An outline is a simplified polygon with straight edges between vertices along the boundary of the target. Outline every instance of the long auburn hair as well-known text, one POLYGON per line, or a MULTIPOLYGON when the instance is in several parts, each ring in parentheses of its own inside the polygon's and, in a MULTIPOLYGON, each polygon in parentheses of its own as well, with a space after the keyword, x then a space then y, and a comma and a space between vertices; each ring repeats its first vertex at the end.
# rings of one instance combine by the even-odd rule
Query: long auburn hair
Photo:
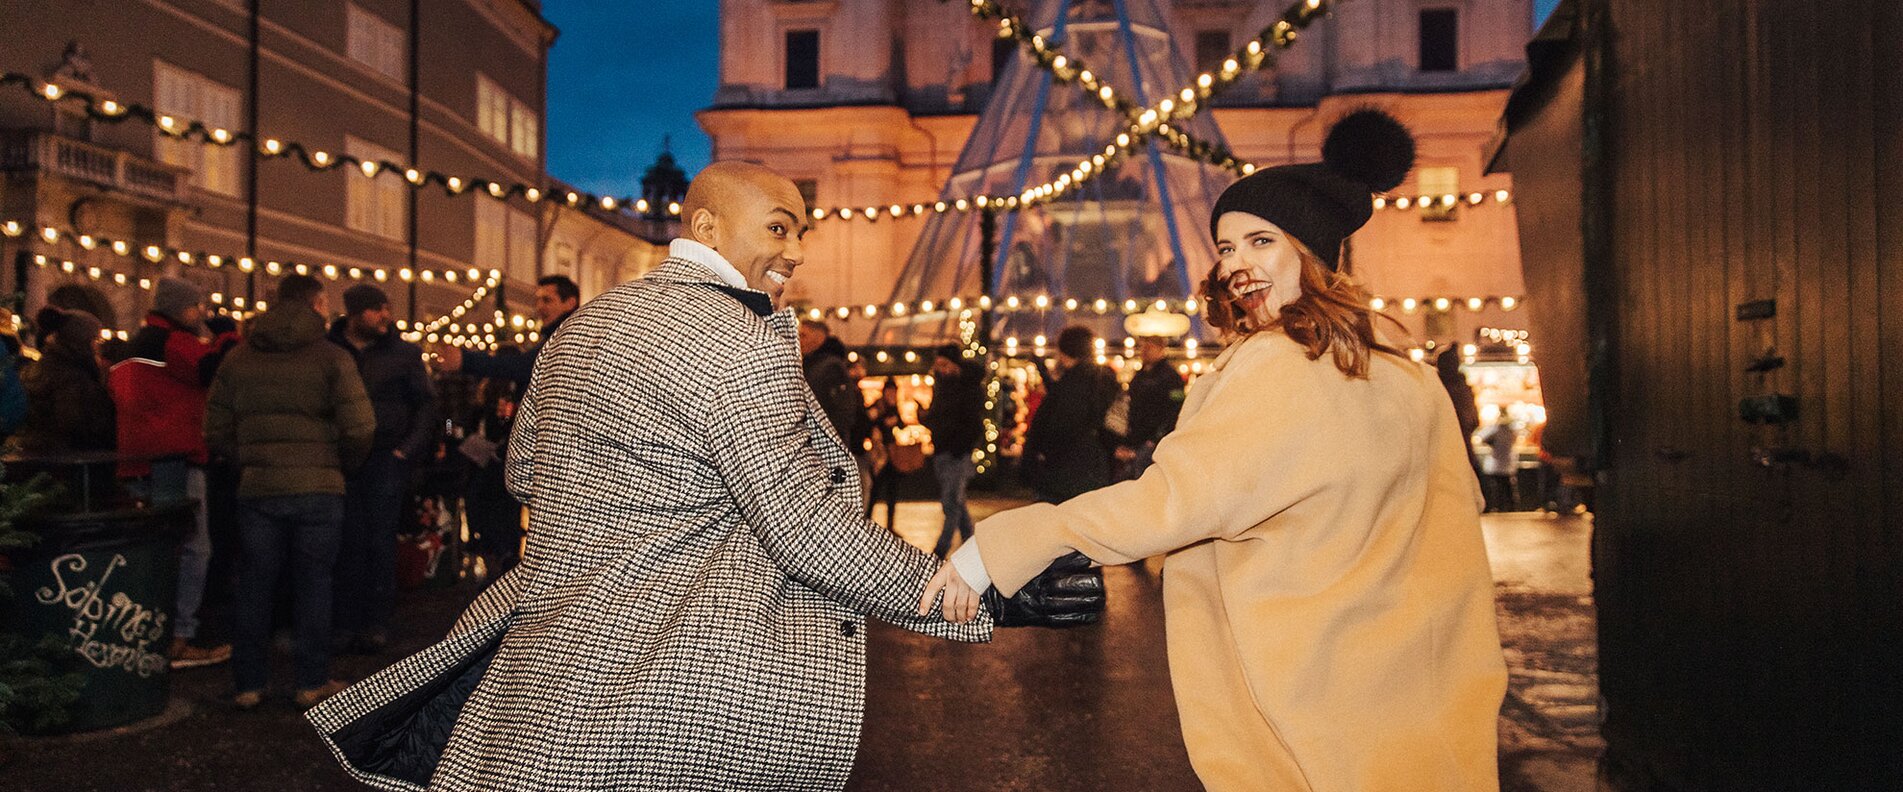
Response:
POLYGON ((1293 237, 1284 235, 1283 239, 1293 244, 1300 260, 1299 296, 1280 308, 1277 318, 1258 326, 1231 292, 1228 283, 1220 274, 1220 262, 1211 268, 1201 287, 1208 323, 1220 331, 1227 342, 1234 343, 1260 332, 1279 330, 1305 348, 1310 361, 1330 353, 1337 368, 1351 378, 1367 378, 1374 351, 1404 357, 1405 353, 1378 340, 1373 322, 1377 315, 1405 331, 1405 326, 1391 317, 1375 313, 1369 306, 1370 294, 1350 277, 1329 269, 1311 250, 1293 237))

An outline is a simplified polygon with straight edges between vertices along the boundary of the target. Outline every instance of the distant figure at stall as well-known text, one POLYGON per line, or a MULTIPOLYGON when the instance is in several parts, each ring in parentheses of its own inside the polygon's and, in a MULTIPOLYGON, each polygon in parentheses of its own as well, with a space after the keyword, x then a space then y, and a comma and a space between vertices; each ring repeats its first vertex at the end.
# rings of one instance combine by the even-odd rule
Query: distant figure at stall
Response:
POLYGON ((1518 462, 1515 450, 1517 436, 1512 419, 1503 411, 1497 420, 1481 437, 1481 442, 1487 446, 1489 453, 1481 460, 1482 478, 1487 504, 1487 511, 1494 512, 1513 511, 1518 506, 1514 479, 1517 472, 1518 462))
POLYGON ((1094 361, 1093 350, 1096 337, 1087 327, 1073 326, 1063 329, 1057 340, 1058 369, 1028 428, 1022 458, 1022 476, 1043 503, 1059 503, 1086 492, 1106 486, 1110 483, 1110 441, 1103 429, 1104 418, 1119 389, 1114 373, 1094 361))

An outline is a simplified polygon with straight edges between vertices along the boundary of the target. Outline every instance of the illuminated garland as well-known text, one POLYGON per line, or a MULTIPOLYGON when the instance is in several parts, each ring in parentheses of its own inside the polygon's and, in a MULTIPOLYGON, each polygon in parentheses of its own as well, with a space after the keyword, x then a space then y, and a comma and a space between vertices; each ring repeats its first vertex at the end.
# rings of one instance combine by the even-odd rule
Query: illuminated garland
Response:
MULTIPOLYGON (((258 272, 275 277, 291 274, 307 275, 333 281, 372 281, 383 283, 391 279, 391 270, 373 267, 340 267, 334 264, 313 266, 301 263, 267 260, 261 265, 253 258, 195 252, 153 244, 144 245, 99 235, 82 234, 49 226, 40 226, 33 235, 48 244, 56 244, 62 239, 68 239, 87 251, 106 250, 126 259, 142 258, 154 264, 175 261, 181 265, 219 270, 229 267, 244 273, 258 272)), ((421 336, 458 320, 498 287, 502 277, 501 271, 472 268, 460 273, 455 270, 438 271, 426 269, 417 272, 406 267, 395 270, 395 279, 406 283, 416 280, 431 284, 440 279, 449 285, 464 282, 476 284, 473 292, 447 314, 427 322, 419 322, 416 331, 405 335, 421 336)), ((28 226, 18 221, 0 222, 0 236, 18 238, 27 236, 28 226)), ((74 273, 79 265, 61 260, 61 269, 74 273)), ((50 267, 52 258, 36 254, 36 263, 50 267)), ((212 303, 222 305, 222 295, 214 293, 212 303)), ((234 306, 243 309, 243 298, 234 297, 234 306)), ((398 320, 398 330, 408 330, 406 321, 398 320)), ((114 274, 98 266, 86 270, 114 274)), ((523 320, 526 326, 533 326, 533 320, 523 320)))
MULTIPOLYGON (((943 301, 923 300, 916 303, 896 302, 889 305, 870 304, 853 306, 811 307, 795 309, 801 317, 814 320, 841 320, 889 318, 937 314, 966 313, 972 308, 1006 314, 1042 312, 1060 310, 1066 313, 1088 312, 1097 315, 1131 315, 1147 311, 1176 312, 1194 315, 1200 312, 1202 304, 1197 298, 1173 299, 1080 300, 1075 298, 1056 299, 1043 294, 1027 299, 1012 295, 998 301, 983 296, 973 299, 954 297, 943 301)), ((1370 308, 1378 312, 1398 309, 1407 315, 1422 310, 1446 312, 1463 307, 1472 312, 1481 312, 1491 305, 1510 312, 1525 302, 1518 296, 1424 297, 1405 297, 1375 296, 1370 301, 1370 308)))
MULTIPOLYGON (((1155 135, 1192 157, 1247 175, 1255 166, 1240 162, 1224 148, 1204 143, 1166 125, 1168 121, 1194 115, 1203 100, 1271 61, 1264 45, 1286 47, 1296 39, 1296 31, 1326 13, 1324 0, 1301 0, 1241 49, 1216 74, 1205 74, 1173 95, 1149 108, 1138 107, 1079 64, 1075 64, 991 0, 970 0, 975 16, 1000 19, 1002 37, 1018 38, 1031 49, 1035 60, 1065 83, 1076 82, 1128 117, 1131 125, 1103 153, 1078 162, 1067 175, 1014 196, 979 195, 951 202, 936 201, 928 209, 937 213, 1002 206, 1008 212, 1052 198, 1085 181, 1155 135)), ((399 174, 415 190, 437 185, 450 197, 478 191, 500 201, 518 198, 532 205, 554 200, 572 207, 587 204, 612 212, 626 207, 639 214, 657 213, 678 216, 682 208, 678 202, 652 207, 645 198, 605 196, 577 191, 548 192, 534 185, 452 175, 386 160, 367 160, 240 130, 236 131, 165 113, 141 104, 101 98, 85 90, 72 90, 16 72, 0 73, 0 85, 14 84, 51 103, 66 101, 80 102, 89 118, 114 124, 134 119, 151 124, 163 134, 182 140, 223 147, 246 145, 266 159, 290 158, 316 173, 345 168, 374 179, 386 171, 399 174)), ((929 205, 915 203, 811 210, 813 219, 878 219, 923 215, 929 205)))
MULTIPOLYGON (((1030 187, 1013 196, 979 195, 949 201, 811 209, 812 219, 877 220, 976 209, 1014 211, 1054 199, 1103 173, 1134 149, 1157 137, 1191 158, 1246 176, 1258 167, 1237 158, 1227 148, 1208 143, 1170 126, 1170 122, 1191 117, 1205 107, 1206 100, 1248 75, 1274 63, 1272 48, 1287 49, 1309 25, 1329 12, 1332 0, 1299 0, 1235 52, 1217 70, 1198 75, 1192 82, 1145 108, 1128 99, 1077 59, 1067 55, 993 0, 968 0, 975 17, 999 21, 999 37, 1019 40, 1035 63, 1050 72, 1057 81, 1079 86, 1128 119, 1129 125, 1101 152, 1080 160, 1056 179, 1030 187)), ((247 145, 264 158, 290 158, 316 173, 343 168, 373 179, 387 171, 398 174, 415 190, 437 185, 449 196, 480 192, 502 202, 518 198, 530 204, 554 202, 570 206, 592 205, 607 211, 631 210, 639 214, 680 215, 679 202, 654 207, 644 198, 606 196, 571 190, 550 192, 534 185, 456 176, 385 160, 365 160, 349 154, 337 154, 300 143, 207 125, 197 119, 183 119, 140 104, 101 98, 82 90, 72 90, 16 72, 0 73, 0 85, 14 84, 49 102, 72 101, 82 103, 89 118, 112 123, 138 119, 177 139, 224 147, 247 145)), ((1406 209, 1412 199, 1396 199, 1390 206, 1406 209)), ((1459 202, 1438 196, 1449 208, 1459 202)))
MULTIPOLYGON (((1058 45, 1048 42, 1027 23, 993 0, 969 0, 973 16, 998 22, 998 37, 1016 40, 1027 51, 1033 63, 1050 73, 1057 82, 1077 85, 1106 106, 1123 114, 1137 132, 1146 134, 1157 127, 1194 116, 1205 107, 1205 102, 1250 74, 1274 64, 1271 48, 1286 49, 1296 42, 1301 31, 1329 13, 1329 0, 1298 0, 1231 55, 1215 71, 1202 73, 1178 90, 1161 93, 1162 98, 1148 106, 1138 105, 1092 71, 1081 59, 1065 54, 1058 45)), ((1164 141, 1194 158, 1247 176, 1255 167, 1238 159, 1224 147, 1198 140, 1183 131, 1165 132, 1164 141)))
POLYGON ((625 207, 642 214, 655 213, 676 216, 682 211, 678 201, 653 207, 645 198, 605 196, 577 191, 549 192, 535 185, 453 175, 386 160, 366 160, 346 153, 340 154, 296 142, 208 125, 201 121, 159 112, 142 104, 101 98, 87 91, 70 89, 17 72, 0 73, 0 85, 16 85, 50 103, 69 101, 81 103, 88 118, 109 123, 139 120, 152 125, 162 133, 180 140, 221 147, 246 146, 265 159, 291 159, 318 173, 343 168, 373 179, 385 171, 400 175, 415 191, 436 185, 449 197, 478 192, 504 202, 516 197, 530 204, 555 202, 571 206, 586 204, 614 212, 625 207))

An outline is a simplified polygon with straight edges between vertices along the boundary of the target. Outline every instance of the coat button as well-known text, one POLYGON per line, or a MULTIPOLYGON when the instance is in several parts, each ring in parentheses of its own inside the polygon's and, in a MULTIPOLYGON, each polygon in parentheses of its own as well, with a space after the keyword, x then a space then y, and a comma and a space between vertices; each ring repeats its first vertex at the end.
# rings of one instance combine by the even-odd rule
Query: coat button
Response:
POLYGON ((840 623, 840 632, 842 636, 850 638, 856 634, 857 630, 856 623, 849 621, 845 621, 840 623))
POLYGON ((833 467, 829 473, 831 482, 836 485, 845 483, 847 479, 847 474, 843 467, 833 467))

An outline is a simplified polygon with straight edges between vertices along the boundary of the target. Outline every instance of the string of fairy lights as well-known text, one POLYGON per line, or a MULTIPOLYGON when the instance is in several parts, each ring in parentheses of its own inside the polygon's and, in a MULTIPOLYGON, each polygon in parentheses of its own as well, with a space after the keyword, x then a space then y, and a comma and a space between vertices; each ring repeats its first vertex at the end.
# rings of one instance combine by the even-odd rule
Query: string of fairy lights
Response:
MULTIPOLYGON (((974 308, 1003 314, 1042 313, 1061 310, 1066 313, 1089 313, 1097 315, 1130 315, 1151 311, 1195 314, 1201 309, 1201 301, 1193 297, 1185 299, 1125 299, 1120 301, 1107 299, 1082 300, 1075 298, 1055 299, 1047 295, 1036 295, 1028 299, 1013 294, 998 301, 984 295, 973 298, 955 297, 942 301, 895 302, 887 305, 875 304, 801 308, 796 311, 804 318, 821 321, 891 318, 896 319, 949 315, 974 308)), ((1495 308, 1511 312, 1523 304, 1523 297, 1509 296, 1445 296, 1404 297, 1376 296, 1370 299, 1370 308, 1376 311, 1397 311, 1406 315, 1424 312, 1444 313, 1462 308, 1476 313, 1495 308)))
MULTIPOLYGON (((1271 50, 1291 46, 1305 28, 1328 13, 1332 0, 1299 0, 1227 58, 1218 69, 1198 75, 1192 82, 1147 107, 1140 105, 994 0, 968 0, 974 16, 999 22, 999 37, 1017 39, 1028 51, 1034 64, 1049 71, 1057 81, 1090 91, 1107 106, 1125 115, 1130 124, 1101 152, 1082 159, 1053 180, 1026 188, 1016 195, 980 195, 921 203, 811 209, 814 221, 833 219, 869 221, 952 211, 993 210, 1014 211, 1059 197, 1107 170, 1134 149, 1155 137, 1192 157, 1246 176, 1256 168, 1222 147, 1200 141, 1169 123, 1199 113, 1208 99, 1248 75, 1275 63, 1271 50)), ((248 146, 264 159, 290 159, 313 171, 346 170, 372 179, 396 173, 415 190, 437 187, 450 196, 479 193, 501 201, 520 200, 533 205, 549 202, 650 215, 678 216, 682 208, 677 201, 654 206, 645 197, 600 195, 574 190, 549 191, 535 185, 451 174, 387 160, 368 160, 302 143, 227 128, 41 80, 16 72, 0 73, 0 85, 15 85, 50 103, 70 102, 81 106, 89 118, 110 123, 139 120, 174 138, 218 147, 248 146)), ((1459 196, 1439 195, 1397 200, 1385 205, 1456 206, 1459 196)))
MULTIPOLYGON (((1055 81, 1090 92, 1107 107, 1121 113, 1129 123, 1102 151, 1082 159, 1054 179, 1006 196, 984 194, 926 203, 812 209, 813 220, 877 220, 955 211, 1016 211, 1055 199, 1107 171, 1131 152, 1155 138, 1196 159, 1245 175, 1256 169, 1222 147, 1201 141, 1169 123, 1189 118, 1205 108, 1209 99, 1248 75, 1275 64, 1274 51, 1292 46, 1306 28, 1332 11, 1333 0, 1297 0, 1213 69, 1147 106, 1139 103, 995 0, 967 0, 973 15, 998 24, 997 36, 1018 41, 1034 65, 1049 72, 1055 81)), ((550 192, 533 185, 449 174, 384 160, 366 160, 291 141, 220 127, 11 72, 0 74, 0 85, 17 85, 50 103, 73 102, 93 119, 113 123, 134 119, 144 121, 170 137, 215 146, 251 145, 261 157, 291 159, 314 171, 345 169, 372 179, 393 172, 416 190, 438 185, 449 196, 479 192, 497 200, 547 201, 678 216, 680 205, 653 206, 644 198, 606 196, 577 191, 550 192)), ((511 328, 499 321, 463 328, 461 321, 496 284, 494 276, 449 313, 408 330, 418 340, 431 335, 467 343, 511 328)), ((1372 198, 1374 210, 1431 211, 1511 202, 1509 190, 1372 198)), ((933 312, 938 306, 927 300, 914 304, 843 306, 807 309, 807 317, 847 319, 933 312)), ((1516 297, 1449 297, 1374 298, 1376 310, 1391 302, 1410 314, 1419 306, 1461 304, 1477 310, 1491 303, 1511 311, 1516 297)), ((270 276, 289 271, 340 278, 388 280, 391 271, 377 268, 265 264, 261 268, 270 276)), ((1068 312, 1087 307, 1099 314, 1150 310, 1152 304, 1128 299, 1120 303, 1066 299, 1062 304, 1068 312)), ((975 301, 981 309, 1008 312, 1054 309, 1055 303, 1043 295, 1022 303, 1015 295, 994 306, 983 296, 975 301)), ((139 249, 151 261, 175 254, 182 263, 193 264, 193 254, 118 241, 100 241, 125 257, 139 249)), ((200 257, 212 269, 228 263, 247 273, 258 267, 250 258, 209 255, 200 257)), ((395 270, 402 281, 436 279, 432 270, 395 270)), ((1162 301, 1162 310, 1195 310, 1196 300, 1162 301)), ((958 311, 963 298, 952 297, 943 306, 958 311)), ((451 269, 441 279, 455 284, 458 275, 451 269)), ((76 235, 82 247, 92 248, 86 235, 76 235)), ((471 269, 471 283, 481 277, 471 269)))
MULTIPOLYGON (((501 270, 442 270, 354 266, 318 265, 198 252, 156 244, 144 244, 44 225, 35 227, 16 220, 0 222, 0 237, 23 238, 29 234, 48 245, 70 242, 85 251, 106 251, 128 260, 143 260, 156 265, 172 263, 211 270, 231 270, 277 277, 289 274, 307 275, 334 282, 345 281, 384 283, 390 281, 473 285, 471 292, 446 314, 413 326, 401 319, 395 323, 409 341, 431 337, 468 343, 477 333, 461 330, 461 320, 499 286, 502 276, 501 270)), ((36 253, 35 264, 75 275, 84 275, 97 282, 150 289, 151 279, 36 253)), ((247 306, 245 298, 215 292, 209 296, 212 304, 240 318, 265 308, 263 300, 247 306)), ((521 331, 526 338, 540 329, 536 321, 517 315, 508 319, 507 326, 521 331)))
POLYGON ((639 214, 679 216, 681 208, 677 201, 653 206, 646 198, 634 196, 616 197, 570 190, 550 191, 536 185, 452 174, 382 159, 366 159, 301 143, 208 124, 200 120, 162 112, 141 103, 121 101, 14 72, 0 73, 0 86, 17 86, 52 104, 67 103, 80 106, 89 118, 111 124, 134 120, 150 124, 161 133, 175 139, 219 147, 247 147, 264 160, 292 160, 315 172, 342 170, 374 179, 387 173, 397 175, 415 191, 437 186, 445 195, 483 194, 500 201, 518 200, 534 205, 552 202, 578 207, 585 204, 610 211, 629 209, 639 214))

